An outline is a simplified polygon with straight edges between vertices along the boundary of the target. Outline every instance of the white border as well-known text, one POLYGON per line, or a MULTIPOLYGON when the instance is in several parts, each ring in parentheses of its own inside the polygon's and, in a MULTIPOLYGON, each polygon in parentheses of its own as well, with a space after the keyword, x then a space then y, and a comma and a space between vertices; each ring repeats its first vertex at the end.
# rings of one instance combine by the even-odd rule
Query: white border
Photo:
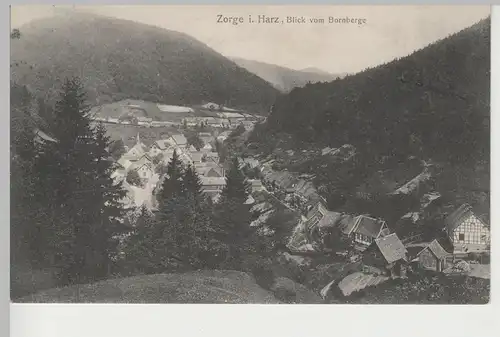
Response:
MULTIPOLYGON (((241 337, 246 336, 265 336, 312 337, 320 335, 339 336, 396 336, 401 337, 422 336, 459 337, 472 336, 491 337, 500 335, 498 314, 494 316, 494 311, 499 312, 498 307, 497 285, 500 278, 498 269, 492 264, 492 299, 490 305, 470 306, 415 306, 373 305, 369 306, 347 305, 279 305, 97 305, 46 305, 12 304, 10 314, 11 336, 16 337, 80 337, 129 337, 160 335, 190 336, 224 335, 241 337)), ((492 36, 497 37, 492 39, 492 75, 491 104, 492 130, 497 129, 497 114, 500 109, 500 35, 500 7, 494 6, 492 13, 492 36)), ((492 174, 492 198, 491 223, 495 223, 499 216, 496 206, 499 177, 492 174)), ((492 131, 492 173, 498 168, 499 137, 492 131)), ((493 262, 498 260, 499 245, 496 225, 492 225, 492 248, 493 262)), ((9 108, 8 99, 2 100, 5 109, 2 114, 4 128, 9 125, 6 112, 9 108)), ((0 179, 3 193, 8 194, 8 175, 4 175, 4 179, 0 179)), ((6 212, 0 212, 6 220, 8 201, 1 204, 6 212)), ((8 131, 2 133, 2 138, 8 142, 8 131)), ((6 143, 1 149, 8 151, 6 143)), ((8 220, 3 222, 4 231, 8 220)), ((5 164, 0 171, 5 172, 5 164)), ((8 249, 8 243, 2 246, 8 249)))

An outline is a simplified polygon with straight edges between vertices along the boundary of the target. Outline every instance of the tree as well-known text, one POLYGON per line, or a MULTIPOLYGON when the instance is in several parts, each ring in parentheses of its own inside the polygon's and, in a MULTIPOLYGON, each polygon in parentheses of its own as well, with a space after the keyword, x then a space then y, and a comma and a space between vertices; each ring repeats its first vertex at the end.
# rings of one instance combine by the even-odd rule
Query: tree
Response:
POLYGON ((120 139, 110 143, 109 147, 109 151, 112 157, 116 160, 120 159, 122 155, 126 153, 125 147, 123 141, 120 139))
POLYGON ((235 157, 226 179, 226 185, 222 191, 219 203, 217 206, 216 221, 219 239, 229 247, 229 259, 227 262, 231 268, 240 268, 244 253, 249 252, 252 248, 251 241, 255 232, 250 226, 251 215, 248 207, 245 203, 249 195, 249 185, 239 168, 238 161, 235 157))
POLYGON ((243 173, 239 168, 239 160, 235 157, 232 161, 231 166, 226 177, 226 184, 223 190, 221 195, 222 199, 234 200, 240 203, 244 203, 248 198, 250 189, 250 185, 247 181, 243 173))
MULTIPOLYGON (((106 128, 100 122, 94 130, 95 141, 93 154, 94 160, 94 169, 95 177, 93 190, 94 194, 89 200, 93 201, 94 213, 95 217, 91 223, 94 238, 93 253, 95 260, 91 269, 94 277, 99 278, 105 276, 109 273, 111 266, 111 261, 115 259, 119 242, 118 237, 125 232, 120 220, 124 215, 124 210, 121 201, 126 194, 121 182, 117 183, 111 178, 111 174, 117 169, 117 164, 111 159, 111 155, 109 151, 110 138, 106 135, 106 128)), ((87 207, 93 206, 89 203, 87 207)))
POLYGON ((168 164, 166 170, 166 176, 163 182, 161 190, 159 194, 159 202, 161 205, 161 201, 166 201, 177 196, 181 196, 183 194, 184 190, 182 179, 185 169, 183 163, 181 162, 177 151, 174 151, 172 158, 168 164))
POLYGON ((110 176, 114 168, 108 150, 109 142, 102 124, 94 129, 88 114, 89 108, 85 102, 86 98, 82 85, 78 78, 65 80, 60 96, 55 105, 54 118, 49 124, 49 133, 58 141, 45 143, 35 163, 35 170, 38 174, 32 207, 39 211, 32 230, 37 233, 37 248, 45 259, 41 265, 58 266, 62 271, 62 284, 77 283, 105 276, 114 247, 115 235, 121 211, 119 200, 124 194, 120 186, 115 186, 110 176))
POLYGON ((196 132, 190 132, 186 133, 187 144, 190 145, 194 146, 198 151, 205 145, 199 136, 200 135, 196 132))
POLYGON ((142 181, 137 171, 133 170, 130 170, 127 174, 126 178, 127 184, 128 182, 131 186, 132 185, 140 187, 142 186, 142 181))
POLYGON ((10 36, 11 39, 20 39, 21 37, 21 33, 19 29, 13 29, 10 36))
POLYGON ((156 165, 160 164, 163 160, 164 156, 162 153, 160 153, 154 157, 153 160, 153 164, 156 165))

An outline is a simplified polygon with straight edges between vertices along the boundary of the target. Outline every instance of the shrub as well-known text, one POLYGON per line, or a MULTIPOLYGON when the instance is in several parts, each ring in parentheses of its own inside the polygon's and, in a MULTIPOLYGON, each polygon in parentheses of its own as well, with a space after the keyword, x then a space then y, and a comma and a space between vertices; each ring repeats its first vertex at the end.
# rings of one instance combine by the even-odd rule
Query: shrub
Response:
POLYGON ((126 181, 131 185, 142 187, 142 181, 137 172, 132 170, 127 173, 126 181))

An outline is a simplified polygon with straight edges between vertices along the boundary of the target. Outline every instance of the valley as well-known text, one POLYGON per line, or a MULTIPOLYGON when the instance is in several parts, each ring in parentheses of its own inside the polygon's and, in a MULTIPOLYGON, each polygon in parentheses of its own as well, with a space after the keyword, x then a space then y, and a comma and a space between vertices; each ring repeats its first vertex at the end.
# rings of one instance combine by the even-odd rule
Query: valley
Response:
POLYGON ((456 304, 489 302, 490 282, 489 56, 490 25, 489 18, 405 57, 352 75, 332 75, 313 69, 298 71, 241 59, 230 60, 186 34, 117 19, 81 14, 71 17, 36 21, 21 29, 22 35, 13 44, 11 75, 13 239, 13 297, 20 302, 202 303, 437 303, 456 304))

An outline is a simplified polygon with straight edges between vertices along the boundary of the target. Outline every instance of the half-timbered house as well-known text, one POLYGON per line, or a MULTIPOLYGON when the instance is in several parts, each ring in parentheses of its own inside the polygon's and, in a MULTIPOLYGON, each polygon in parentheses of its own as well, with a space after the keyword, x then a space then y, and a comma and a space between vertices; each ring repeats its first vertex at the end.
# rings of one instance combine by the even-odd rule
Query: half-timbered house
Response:
POLYGON ((490 231, 488 226, 479 217, 475 215, 470 205, 464 204, 448 216, 445 220, 445 228, 449 238, 453 246, 453 254, 460 254, 478 252, 485 252, 489 250, 490 231))

